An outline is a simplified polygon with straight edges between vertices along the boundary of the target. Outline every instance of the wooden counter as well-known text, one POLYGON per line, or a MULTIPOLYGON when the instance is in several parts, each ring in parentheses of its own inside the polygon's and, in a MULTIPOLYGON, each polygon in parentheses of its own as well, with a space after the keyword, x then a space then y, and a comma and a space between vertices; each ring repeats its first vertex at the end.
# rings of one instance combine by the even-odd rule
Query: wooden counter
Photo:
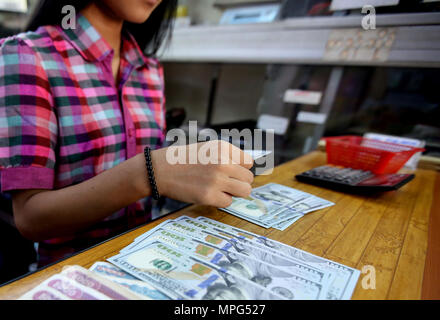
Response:
POLYGON ((0 299, 15 299, 52 275, 59 272, 67 265, 79 265, 87 268, 97 261, 104 261, 132 242, 135 238, 167 219, 172 219, 182 215, 194 217, 201 215, 241 228, 254 232, 358 269, 362 271, 364 266, 374 266, 376 273, 376 289, 362 289, 362 281, 367 273, 361 274, 352 299, 440 299, 440 262, 439 233, 428 232, 430 228, 440 227, 440 172, 422 169, 417 170, 415 179, 397 191, 388 192, 377 196, 366 196, 350 195, 301 183, 295 180, 294 175, 325 163, 325 153, 317 151, 275 168, 271 176, 260 176, 255 179, 254 187, 273 182, 299 189, 335 202, 335 206, 308 214, 283 232, 273 229, 265 229, 211 207, 199 206, 191 206, 113 239, 63 261, 22 278, 0 288, 0 299))

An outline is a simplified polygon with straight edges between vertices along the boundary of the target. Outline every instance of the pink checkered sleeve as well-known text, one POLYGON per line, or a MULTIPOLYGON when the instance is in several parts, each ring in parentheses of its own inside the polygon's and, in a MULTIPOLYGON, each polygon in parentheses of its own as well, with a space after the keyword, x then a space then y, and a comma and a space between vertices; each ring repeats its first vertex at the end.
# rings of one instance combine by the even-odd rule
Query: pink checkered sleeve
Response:
POLYGON ((21 39, 16 36, 0 41, 0 159, 1 191, 32 189, 52 189, 54 185, 55 151, 58 133, 57 120, 53 106, 53 101, 47 76, 38 54, 21 39))

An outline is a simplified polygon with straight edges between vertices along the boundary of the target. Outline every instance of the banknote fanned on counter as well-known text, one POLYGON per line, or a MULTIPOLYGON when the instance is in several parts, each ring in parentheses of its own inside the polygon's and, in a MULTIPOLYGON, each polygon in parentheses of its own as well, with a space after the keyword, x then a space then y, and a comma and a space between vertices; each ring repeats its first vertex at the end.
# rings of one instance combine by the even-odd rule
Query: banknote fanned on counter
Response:
POLYGON ((357 270, 253 233, 204 217, 193 218, 182 216, 174 220, 167 220, 139 237, 106 262, 97 262, 88 270, 75 266, 65 268, 62 273, 48 279, 24 295, 19 299, 48 299, 52 300, 67 299, 105 300, 109 299, 184 300, 341 300, 350 299, 360 274, 357 270))
POLYGON ((252 190, 250 197, 246 198, 239 198, 233 197, 233 201, 230 206, 222 210, 250 222, 266 228, 274 228, 283 231, 306 214, 321 209, 334 205, 334 203, 305 192, 274 183, 270 183, 252 190))
MULTIPOLYGON (((173 220, 167 220, 134 240, 131 244, 121 250, 119 254, 108 259, 111 264, 100 262, 92 266, 91 270, 105 277, 118 278, 129 289, 131 282, 142 283, 151 286, 146 297, 154 299, 153 294, 162 299, 195 300, 203 299, 250 300, 327 300, 350 299, 360 274, 357 270, 253 233, 204 217, 192 218, 183 216, 173 220)), ((134 292, 142 294, 139 290, 134 292)))

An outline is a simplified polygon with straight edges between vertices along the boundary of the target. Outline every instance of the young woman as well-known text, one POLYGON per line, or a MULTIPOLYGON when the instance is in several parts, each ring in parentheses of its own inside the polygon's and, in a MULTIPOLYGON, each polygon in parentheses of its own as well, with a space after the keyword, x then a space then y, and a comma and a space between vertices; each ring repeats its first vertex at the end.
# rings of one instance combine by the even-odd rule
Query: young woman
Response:
POLYGON ((177 0, 42 0, 29 25, 28 32, 0 41, 0 158, 1 192, 12 194, 14 219, 18 229, 26 238, 39 242, 40 265, 44 265, 149 220, 149 198, 156 190, 160 195, 185 202, 225 207, 231 203, 231 196, 245 197, 250 194, 253 175, 248 169, 252 166, 252 160, 233 146, 222 142, 206 142, 216 148, 225 147, 240 153, 240 161, 232 161, 230 152, 211 153, 221 164, 170 164, 167 160, 167 148, 161 148, 165 134, 164 107, 164 84, 162 67, 154 56, 164 40, 169 38, 172 24, 171 17, 176 5, 177 0), (63 28, 62 7, 72 4, 76 10, 75 28, 63 28), (150 163, 144 154, 145 146, 151 148, 150 163), (149 183, 152 175, 157 185, 149 183), (147 169, 147 164, 154 169, 154 173, 147 169))

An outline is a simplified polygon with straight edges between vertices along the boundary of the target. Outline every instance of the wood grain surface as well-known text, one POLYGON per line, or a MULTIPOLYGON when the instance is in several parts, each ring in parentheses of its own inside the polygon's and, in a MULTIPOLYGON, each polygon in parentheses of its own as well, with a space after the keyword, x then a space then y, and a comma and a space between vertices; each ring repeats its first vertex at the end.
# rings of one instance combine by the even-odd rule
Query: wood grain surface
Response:
POLYGON ((294 175, 326 163, 325 153, 316 151, 277 167, 271 175, 255 177, 254 187, 274 182, 305 191, 334 202, 334 206, 308 214, 284 231, 263 228, 211 207, 193 205, 145 225, 53 265, 19 279, 0 288, 0 299, 15 299, 68 265, 79 265, 87 268, 97 261, 104 261, 132 242, 137 237, 165 220, 184 215, 195 217, 202 215, 270 238, 358 269, 362 272, 355 290, 352 299, 440 299, 440 240, 438 231, 440 226, 440 173, 432 170, 418 169, 414 180, 398 190, 371 196, 352 195, 326 189, 296 181, 294 175), (371 284, 366 277, 372 275, 371 270, 375 270, 375 288, 364 288, 363 283, 371 284), (437 232, 432 230, 437 225, 437 232))

